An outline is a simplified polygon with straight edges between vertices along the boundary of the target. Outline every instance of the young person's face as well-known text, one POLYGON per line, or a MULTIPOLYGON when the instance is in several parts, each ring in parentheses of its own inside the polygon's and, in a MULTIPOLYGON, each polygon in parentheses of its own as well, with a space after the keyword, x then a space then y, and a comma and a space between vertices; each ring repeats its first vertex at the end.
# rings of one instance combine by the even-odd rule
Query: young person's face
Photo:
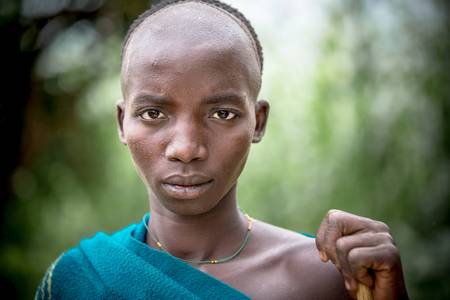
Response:
POLYGON ((227 22, 226 30, 231 31, 236 23, 224 14, 214 20, 217 28, 201 32, 192 21, 198 13, 198 6, 193 13, 188 4, 181 20, 168 19, 172 29, 164 29, 164 14, 156 16, 136 32, 126 51, 122 73, 122 85, 125 101, 118 104, 119 129, 122 142, 127 144, 135 165, 141 177, 152 192, 152 196, 164 207, 178 214, 189 215, 203 213, 215 207, 234 187, 247 159, 251 143, 257 141, 262 137, 268 112, 268 105, 265 101, 254 102, 258 92, 259 68, 249 40, 242 29, 238 28, 224 37, 222 22, 227 22))

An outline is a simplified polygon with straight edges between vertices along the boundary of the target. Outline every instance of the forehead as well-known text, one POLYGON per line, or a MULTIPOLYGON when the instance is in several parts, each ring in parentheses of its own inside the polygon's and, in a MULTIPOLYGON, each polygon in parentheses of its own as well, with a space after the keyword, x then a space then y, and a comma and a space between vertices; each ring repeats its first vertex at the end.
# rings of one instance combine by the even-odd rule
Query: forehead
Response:
POLYGON ((226 13, 218 9, 205 4, 194 2, 188 2, 167 7, 150 16, 139 25, 131 36, 124 54, 122 69, 122 89, 129 90, 129 82, 138 76, 147 75, 168 70, 174 74, 200 69, 207 71, 219 71, 234 67, 236 72, 246 79, 252 87, 258 89, 260 77, 260 72, 255 50, 248 34, 239 23, 226 13))

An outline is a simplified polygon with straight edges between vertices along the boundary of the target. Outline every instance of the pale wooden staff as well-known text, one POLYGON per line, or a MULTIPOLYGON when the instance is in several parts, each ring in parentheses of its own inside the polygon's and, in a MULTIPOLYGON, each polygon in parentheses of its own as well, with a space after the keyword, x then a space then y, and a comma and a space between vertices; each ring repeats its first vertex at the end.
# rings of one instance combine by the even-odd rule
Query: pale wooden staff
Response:
POLYGON ((357 296, 357 300, 373 300, 373 296, 371 291, 366 285, 359 283, 358 286, 357 296))

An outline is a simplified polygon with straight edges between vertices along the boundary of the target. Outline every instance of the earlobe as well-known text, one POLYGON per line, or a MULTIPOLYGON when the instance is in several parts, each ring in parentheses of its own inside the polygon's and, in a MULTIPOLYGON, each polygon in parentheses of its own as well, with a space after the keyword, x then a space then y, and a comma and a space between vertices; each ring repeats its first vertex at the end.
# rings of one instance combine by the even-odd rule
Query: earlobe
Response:
POLYGON ((270 108, 268 101, 264 100, 260 100, 256 102, 255 108, 256 122, 254 134, 252 142, 255 143, 259 143, 264 135, 267 122, 270 108))
POLYGON ((124 100, 121 99, 117 101, 116 106, 117 112, 118 132, 119 138, 122 144, 127 145, 126 139, 125 136, 123 124, 124 120, 125 112, 125 104, 124 100))

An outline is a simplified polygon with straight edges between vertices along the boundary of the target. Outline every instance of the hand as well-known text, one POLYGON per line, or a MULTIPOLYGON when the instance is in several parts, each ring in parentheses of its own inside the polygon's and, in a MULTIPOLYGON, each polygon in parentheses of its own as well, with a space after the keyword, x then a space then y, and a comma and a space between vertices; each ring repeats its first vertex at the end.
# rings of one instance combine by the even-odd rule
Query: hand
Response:
POLYGON ((316 243, 322 262, 331 260, 344 277, 346 287, 352 297, 356 297, 359 282, 371 288, 374 300, 403 299, 408 299, 406 288, 404 282, 402 268, 399 253, 389 232, 388 226, 384 223, 337 210, 330 210, 322 222, 317 234, 316 243))

